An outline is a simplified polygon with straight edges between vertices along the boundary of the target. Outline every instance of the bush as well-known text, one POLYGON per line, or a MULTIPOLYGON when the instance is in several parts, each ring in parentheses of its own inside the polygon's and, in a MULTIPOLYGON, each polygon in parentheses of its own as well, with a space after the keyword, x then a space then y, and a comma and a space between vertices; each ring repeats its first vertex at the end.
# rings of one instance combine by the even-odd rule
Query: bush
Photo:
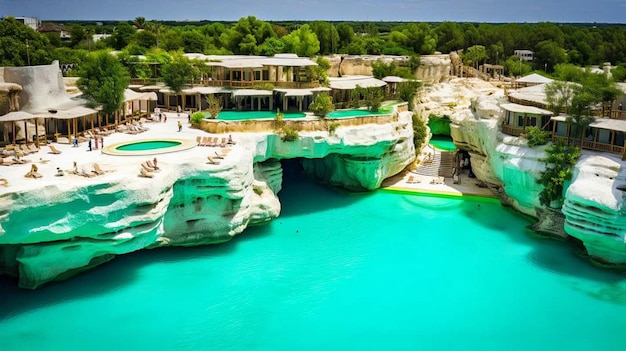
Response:
POLYGON ((207 110, 209 113, 212 119, 216 119, 219 113, 221 112, 222 108, 221 100, 220 100, 213 94, 209 94, 206 98, 207 105, 207 110))
POLYGON ((262 195, 264 191, 263 187, 259 185, 253 185, 253 189, 254 193, 258 195, 262 195))
POLYGON ((195 112, 190 116, 190 120, 192 124, 192 125, 197 126, 201 124, 202 120, 206 119, 205 118, 205 114, 202 112, 195 112))
POLYGON ((547 158, 543 160, 546 164, 546 170, 540 173, 540 177, 538 183, 544 187, 539 196, 540 203, 544 206, 549 207, 553 201, 562 202, 563 186, 566 180, 570 180, 572 176, 571 167, 575 165, 580 155, 580 149, 574 146, 570 146, 560 142, 557 142, 546 148, 547 158))
POLYGON ((275 119, 275 130, 277 130, 282 129, 285 125, 284 118, 284 114, 280 112, 280 109, 277 109, 277 111, 275 119))
POLYGON ((287 142, 294 141, 298 139, 299 135, 298 131, 291 127, 286 126, 282 128, 281 135, 281 139, 283 142, 287 142))
POLYGON ((329 134, 333 135, 334 134, 336 130, 340 125, 338 122, 332 122, 328 124, 328 130, 329 134))
POLYGON ((535 147, 533 146, 543 145, 547 144, 548 140, 549 133, 540 129, 540 128, 535 126, 531 126, 526 128, 522 136, 527 139, 527 143, 529 147, 535 147))
POLYGON ((317 95, 314 100, 311 104, 309 108, 316 116, 324 117, 330 112, 334 109, 332 101, 332 97, 328 95, 325 91, 317 95))
POLYGON ((427 135, 427 130, 426 125, 423 119, 417 114, 413 114, 412 117, 413 130, 414 134, 413 139, 416 154, 419 154, 422 146, 423 145, 427 135))

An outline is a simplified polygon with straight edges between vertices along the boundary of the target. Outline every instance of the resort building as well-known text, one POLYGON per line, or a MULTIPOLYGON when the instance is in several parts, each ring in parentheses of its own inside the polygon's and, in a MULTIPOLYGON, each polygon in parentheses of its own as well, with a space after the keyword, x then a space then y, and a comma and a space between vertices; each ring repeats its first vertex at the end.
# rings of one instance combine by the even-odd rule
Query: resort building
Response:
POLYGON ((548 104, 545 92, 545 86, 553 80, 534 74, 518 79, 528 86, 507 92, 508 103, 500 105, 503 111, 503 117, 501 128, 503 133, 514 136, 520 136, 527 127, 535 126, 550 133, 553 141, 559 140, 567 141, 584 149, 619 154, 626 159, 624 134, 626 130, 626 114, 623 110, 623 101, 626 94, 626 84, 617 84, 625 93, 616 99, 610 109, 599 108, 593 111, 596 120, 583 132, 584 138, 580 139, 578 131, 572 130, 572 125, 568 121, 567 115, 562 113, 555 116, 553 112, 547 110, 548 104))
POLYGON ((142 85, 140 80, 134 80, 130 88, 137 91, 158 93, 157 104, 167 110, 197 111, 206 108, 206 96, 213 95, 221 101, 223 109, 247 111, 273 110, 280 109, 284 111, 305 111, 318 93, 324 91, 329 92, 338 106, 351 99, 350 91, 359 86, 365 88, 379 86, 384 93, 387 83, 369 76, 351 76, 329 78, 329 87, 321 85, 316 71, 318 64, 308 58, 299 57, 294 54, 278 54, 272 57, 235 55, 219 55, 185 54, 188 58, 202 60, 211 68, 208 75, 201 78, 199 85, 187 87, 177 94, 163 84, 142 85))
POLYGON ((524 61, 529 62, 534 60, 534 52, 530 50, 514 50, 514 56, 519 57, 520 60, 524 61))

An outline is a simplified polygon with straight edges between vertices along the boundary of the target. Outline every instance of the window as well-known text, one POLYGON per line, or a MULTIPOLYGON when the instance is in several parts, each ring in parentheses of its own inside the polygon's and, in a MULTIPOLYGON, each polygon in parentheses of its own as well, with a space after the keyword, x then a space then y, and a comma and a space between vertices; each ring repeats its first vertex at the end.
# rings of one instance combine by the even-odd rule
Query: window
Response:
POLYGON ((607 144, 610 143, 610 136, 611 132, 609 130, 603 129, 599 129, 598 132, 598 137, 597 142, 603 143, 607 144))
POLYGON ((556 134, 558 136, 565 137, 567 136, 566 131, 567 133, 567 124, 563 122, 555 122, 557 123, 556 134))

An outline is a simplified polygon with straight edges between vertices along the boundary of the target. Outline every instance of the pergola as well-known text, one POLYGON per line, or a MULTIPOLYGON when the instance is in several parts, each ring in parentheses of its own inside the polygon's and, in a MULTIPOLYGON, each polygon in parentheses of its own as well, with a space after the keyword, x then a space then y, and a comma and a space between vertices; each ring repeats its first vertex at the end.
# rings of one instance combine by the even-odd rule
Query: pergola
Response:
POLYGON ((273 110, 273 91, 267 90, 245 89, 239 89, 233 91, 233 96, 236 101, 237 109, 242 110, 241 105, 243 98, 247 97, 251 97, 251 109, 254 110, 254 101, 256 97, 257 102, 258 110, 261 110, 261 99, 269 96, 269 110, 273 110))

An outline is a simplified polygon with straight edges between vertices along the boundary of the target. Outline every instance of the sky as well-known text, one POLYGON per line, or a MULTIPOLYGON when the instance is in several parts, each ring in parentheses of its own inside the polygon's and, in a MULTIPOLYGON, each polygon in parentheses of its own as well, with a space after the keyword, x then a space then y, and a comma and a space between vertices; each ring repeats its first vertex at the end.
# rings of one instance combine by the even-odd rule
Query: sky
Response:
POLYGON ((445 1, 431 0, 230 0, 29 0, 0 0, 0 17, 11 16, 35 17, 41 20, 131 20, 140 16, 150 20, 197 20, 230 21, 251 15, 265 21, 280 20, 326 20, 439 22, 443 21, 466 22, 504 22, 607 23, 626 23, 626 0, 449 0, 445 1))

